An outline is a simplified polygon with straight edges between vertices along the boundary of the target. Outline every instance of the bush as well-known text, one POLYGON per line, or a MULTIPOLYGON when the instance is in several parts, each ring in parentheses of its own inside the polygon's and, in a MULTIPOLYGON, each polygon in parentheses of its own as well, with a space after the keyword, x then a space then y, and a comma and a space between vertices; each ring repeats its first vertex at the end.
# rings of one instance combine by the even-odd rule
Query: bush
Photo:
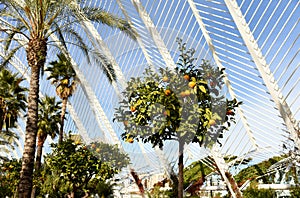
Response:
POLYGON ((276 193, 275 190, 267 189, 259 189, 251 187, 249 188, 247 188, 243 193, 243 197, 246 198, 271 198, 276 197, 276 193))

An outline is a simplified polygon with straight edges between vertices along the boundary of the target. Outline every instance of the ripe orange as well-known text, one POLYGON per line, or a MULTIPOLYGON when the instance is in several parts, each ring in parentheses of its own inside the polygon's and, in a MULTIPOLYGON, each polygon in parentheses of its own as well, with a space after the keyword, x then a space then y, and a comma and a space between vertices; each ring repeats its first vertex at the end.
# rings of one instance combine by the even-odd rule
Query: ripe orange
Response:
POLYGON ((187 74, 185 74, 183 78, 186 80, 189 80, 190 78, 191 77, 187 74))
POLYGON ((186 96, 185 91, 182 91, 180 94, 181 97, 185 97, 186 96))
POLYGON ((192 81, 188 83, 188 85, 190 88, 194 88, 196 86, 196 82, 192 81))
POLYGON ((216 85, 216 83, 212 81, 211 80, 210 85, 211 87, 215 87, 216 85))
POLYGON ((171 90, 167 89, 166 91, 165 89, 165 95, 168 96, 171 94, 171 90))
POLYGON ((127 141, 130 143, 133 143, 134 142, 133 138, 129 138, 127 141))
POLYGON ((133 106, 130 107, 131 112, 135 112, 136 110, 137 109, 133 106))

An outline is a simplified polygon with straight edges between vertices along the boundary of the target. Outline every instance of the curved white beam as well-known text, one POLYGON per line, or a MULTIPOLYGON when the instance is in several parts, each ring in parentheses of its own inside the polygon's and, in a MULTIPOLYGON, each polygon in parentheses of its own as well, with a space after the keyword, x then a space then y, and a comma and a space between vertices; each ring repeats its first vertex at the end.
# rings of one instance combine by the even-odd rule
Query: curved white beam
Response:
POLYGON ((292 113, 289 106, 284 99, 283 95, 275 79, 273 74, 270 69, 268 64, 250 29, 236 1, 237 0, 225 0, 225 3, 239 31, 249 52, 252 57, 254 62, 264 81, 269 92, 278 108, 279 112, 283 119, 287 127, 290 132, 292 137, 295 142, 296 146, 300 149, 299 129, 292 113))
POLYGON ((166 66, 172 69, 175 69, 175 65, 174 61, 171 56, 164 42, 156 28, 152 20, 140 1, 141 0, 132 0, 132 2, 136 9, 140 17, 144 23, 160 53, 162 57, 166 64, 166 66))
MULTIPOLYGON (((206 29, 205 25, 202 20, 198 10, 197 9, 193 0, 188 0, 188 4, 189 3, 195 17, 205 38, 211 52, 216 64, 219 68, 220 69, 224 68, 217 54, 211 38, 207 30, 206 29)), ((258 147, 257 143, 253 135, 253 133, 249 126, 248 122, 241 107, 239 106, 237 109, 238 112, 241 118, 242 122, 249 137, 252 144, 255 148, 259 148, 258 147)), ((227 75, 225 71, 224 73, 225 74, 224 78, 224 81, 232 98, 236 98, 236 95, 231 85, 227 75)))

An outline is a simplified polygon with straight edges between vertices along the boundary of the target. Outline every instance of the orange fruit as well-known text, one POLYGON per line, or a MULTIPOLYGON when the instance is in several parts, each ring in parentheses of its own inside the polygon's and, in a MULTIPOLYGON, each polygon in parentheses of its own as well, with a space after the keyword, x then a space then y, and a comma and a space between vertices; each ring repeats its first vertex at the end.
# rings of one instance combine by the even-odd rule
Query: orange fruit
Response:
POLYGON ((185 97, 186 96, 185 91, 182 91, 180 94, 181 97, 185 97))
POLYGON ((171 90, 167 89, 166 91, 165 89, 165 95, 168 96, 171 94, 171 90))
POLYGON ((190 78, 188 74, 185 74, 183 78, 186 80, 189 80, 190 78))
POLYGON ((231 110, 228 110, 226 113, 226 115, 233 115, 235 113, 231 110))
POLYGON ((133 143, 134 142, 133 138, 129 138, 127 141, 130 143, 133 143))
POLYGON ((196 86, 196 82, 192 81, 188 83, 188 85, 190 88, 194 88, 196 86))
POLYGON ((133 106, 130 107, 131 112, 137 111, 135 110, 137 109, 133 106))

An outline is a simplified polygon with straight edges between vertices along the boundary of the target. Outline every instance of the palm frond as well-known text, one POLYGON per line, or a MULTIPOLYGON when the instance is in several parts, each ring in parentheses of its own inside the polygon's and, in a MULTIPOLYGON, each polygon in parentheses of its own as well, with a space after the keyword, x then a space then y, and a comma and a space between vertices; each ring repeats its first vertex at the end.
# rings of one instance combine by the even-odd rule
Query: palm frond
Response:
POLYGON ((138 35, 138 34, 130 24, 125 20, 108 12, 103 10, 104 9, 93 7, 84 7, 82 10, 83 12, 89 20, 100 23, 105 24, 111 27, 116 28, 120 30, 126 34, 135 41, 138 35))
POLYGON ((58 38, 61 43, 65 48, 66 50, 67 48, 67 47, 63 34, 59 25, 55 22, 54 24, 55 30, 57 33, 58 38))
POLYGON ((79 48, 83 53, 87 59, 88 63, 90 63, 89 53, 89 49, 87 45, 85 43, 83 39, 74 29, 70 28, 66 28, 62 31, 64 31, 69 38, 70 36, 70 38, 74 44, 75 45, 79 47, 79 48))
POLYGON ((8 34, 8 35, 6 39, 5 40, 4 50, 7 51, 9 48, 12 41, 15 40, 14 38, 16 34, 21 33, 22 35, 22 29, 24 29, 24 26, 20 24, 14 29, 11 29, 11 31, 6 33, 8 34))
POLYGON ((16 139, 14 140, 19 140, 19 136, 15 133, 9 130, 2 130, 1 133, 1 138, 6 139, 7 139, 7 140, 10 144, 12 141, 10 140, 16 139))
POLYGON ((106 75, 110 82, 116 81, 116 77, 117 79, 115 72, 113 68, 113 66, 109 60, 108 60, 106 56, 98 52, 93 51, 89 54, 91 54, 91 56, 96 63, 96 64, 100 66, 104 73, 106 75))
POLYGON ((14 48, 4 57, 3 58, 2 62, 0 64, 0 69, 6 67, 10 60, 13 58, 15 54, 19 49, 23 47, 24 46, 20 45, 14 48))
POLYGON ((24 17, 23 9, 24 11, 24 9, 22 5, 22 1, 15 1, 13 2, 5 0, 3 0, 0 2, 4 5, 6 5, 6 9, 1 12, 1 15, 2 17, 5 16, 11 19, 16 20, 16 21, 21 23, 29 30, 30 30, 30 26, 29 24, 24 17))
MULTIPOLYGON (((0 156, 0 161, 9 161, 9 158, 2 156, 0 156)), ((0 151, 1 153, 8 152, 10 151, 6 149, 6 150, 2 148, 0 151)))

